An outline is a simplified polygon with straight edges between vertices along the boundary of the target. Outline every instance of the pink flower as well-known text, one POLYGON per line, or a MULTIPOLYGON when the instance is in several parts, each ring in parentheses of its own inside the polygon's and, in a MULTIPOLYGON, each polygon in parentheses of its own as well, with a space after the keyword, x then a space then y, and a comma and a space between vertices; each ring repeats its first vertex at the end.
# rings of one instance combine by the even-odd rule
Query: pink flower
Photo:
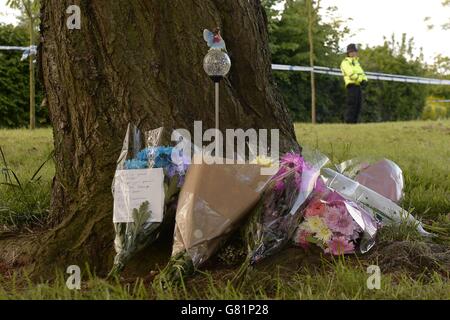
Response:
POLYGON ((355 248, 354 243, 349 241, 346 237, 340 236, 339 237, 335 237, 331 239, 328 243, 328 247, 329 248, 325 249, 325 253, 330 253, 337 256, 341 255, 354 253, 355 248))
POLYGON ((300 188, 302 180, 302 176, 303 168, 305 165, 303 158, 298 154, 292 153, 286 153, 282 158, 280 162, 281 166, 285 168, 286 171, 290 170, 294 170, 295 181, 297 188, 300 188))
POLYGON ((350 214, 348 214, 346 210, 335 206, 327 206, 327 209, 325 213, 325 221, 327 225, 333 232, 337 232, 343 235, 348 236, 352 236, 356 228, 355 223, 353 219, 350 214))
POLYGON ((320 200, 316 199, 317 200, 313 200, 307 207, 305 211, 305 216, 306 218, 316 216, 323 216, 324 213, 326 209, 326 205, 322 202, 320 200))
POLYGON ((285 187, 284 179, 286 178, 285 174, 294 169, 293 175, 294 173, 295 183, 297 188, 299 189, 301 185, 302 179, 302 174, 303 168, 305 164, 303 158, 299 154, 291 153, 287 153, 281 158, 280 162, 281 166, 274 178, 276 180, 275 189, 277 191, 283 191, 285 187))
POLYGON ((294 239, 295 244, 305 249, 309 248, 310 243, 308 242, 307 238, 313 235, 307 231, 300 228, 299 228, 296 235, 294 239))
POLYGON ((301 172, 304 165, 304 161, 301 155, 293 153, 287 153, 282 157, 280 162, 282 166, 284 166, 295 170, 300 173, 301 172))
POLYGON ((328 190, 322 178, 320 177, 319 177, 316 182, 316 184, 314 190, 317 193, 321 194, 325 194, 328 190))

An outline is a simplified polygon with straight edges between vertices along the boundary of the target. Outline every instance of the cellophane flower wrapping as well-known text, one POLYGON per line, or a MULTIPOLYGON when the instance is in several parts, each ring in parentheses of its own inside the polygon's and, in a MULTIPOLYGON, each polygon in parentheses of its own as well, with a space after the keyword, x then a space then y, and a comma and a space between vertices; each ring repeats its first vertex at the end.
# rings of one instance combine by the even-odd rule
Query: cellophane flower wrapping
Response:
POLYGON ((356 158, 344 162, 336 166, 338 172, 354 180, 364 186, 391 200, 396 204, 400 204, 404 196, 404 179, 402 170, 396 163, 388 159, 364 159, 356 158))
MULTIPOLYGON (((184 177, 191 161, 171 147, 159 146, 165 134, 163 128, 143 132, 131 123, 128 127, 121 154, 118 160, 115 178, 113 184, 113 195, 118 198, 117 190, 119 186, 124 198, 137 195, 129 194, 135 192, 132 184, 145 183, 144 179, 151 179, 156 175, 163 175, 160 185, 148 185, 146 191, 139 190, 144 196, 159 194, 162 198, 154 202, 162 204, 162 217, 155 217, 155 210, 152 211, 152 203, 145 201, 141 203, 139 207, 133 208, 130 220, 126 222, 114 222, 115 236, 114 244, 116 254, 113 267, 109 275, 114 276, 119 274, 124 268, 129 260, 138 252, 151 244, 158 238, 161 225, 169 219, 166 214, 166 208, 174 202, 184 181, 184 177), (122 182, 117 181, 118 177, 123 175, 124 171, 132 170, 136 174, 134 180, 122 182)), ((125 213, 120 210, 130 210, 129 205, 122 207, 117 207, 115 198, 114 215, 125 213)))
POLYGON ((328 162, 327 158, 317 152, 310 152, 308 162, 300 154, 292 153, 287 153, 281 159, 278 173, 272 178, 268 186, 251 217, 247 226, 244 230, 244 235, 248 248, 248 257, 237 277, 244 275, 247 267, 255 264, 267 257, 271 256, 282 250, 289 242, 293 236, 295 231, 302 216, 303 209, 308 200, 318 178, 320 174, 320 169, 328 162))
POLYGON ((365 253, 375 244, 375 238, 378 227, 375 218, 356 203, 344 198, 338 193, 328 188, 320 180, 314 192, 312 198, 304 210, 302 220, 296 232, 294 239, 295 244, 305 249, 309 248, 312 245, 316 245, 323 249, 324 253, 337 256, 348 254, 353 254, 357 252, 365 253))
POLYGON ((194 164, 189 169, 185 183, 180 193, 177 210, 172 259, 160 275, 162 282, 173 282, 179 280, 183 277, 193 273, 195 269, 206 261, 215 253, 231 234, 247 216, 258 201, 271 176, 261 175, 261 165, 255 164, 194 164))
POLYGON ((354 202, 361 208, 370 213, 383 226, 390 226, 394 225, 407 224, 415 227, 420 234, 425 237, 431 237, 433 235, 426 231, 423 224, 419 221, 409 212, 390 199, 384 196, 364 185, 352 179, 347 176, 329 168, 322 169, 321 179, 325 182, 326 186, 336 192, 344 198, 354 202))

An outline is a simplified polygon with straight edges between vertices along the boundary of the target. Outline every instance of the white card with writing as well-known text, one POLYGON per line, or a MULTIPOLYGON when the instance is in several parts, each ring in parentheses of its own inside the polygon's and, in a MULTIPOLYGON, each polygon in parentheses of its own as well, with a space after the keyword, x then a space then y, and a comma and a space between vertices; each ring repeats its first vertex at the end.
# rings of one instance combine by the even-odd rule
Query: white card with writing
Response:
POLYGON ((114 200, 113 223, 125 223, 134 222, 132 215, 133 209, 139 209, 144 202, 148 201, 150 205, 151 216, 148 222, 162 222, 163 218, 164 202, 164 173, 162 168, 154 169, 126 170, 117 170, 115 175, 114 188, 114 200))

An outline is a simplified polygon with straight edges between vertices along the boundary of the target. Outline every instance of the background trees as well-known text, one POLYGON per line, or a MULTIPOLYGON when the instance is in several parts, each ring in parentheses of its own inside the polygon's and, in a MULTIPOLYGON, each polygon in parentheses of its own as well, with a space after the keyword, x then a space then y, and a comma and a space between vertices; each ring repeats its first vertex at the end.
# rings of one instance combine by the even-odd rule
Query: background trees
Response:
MULTIPOLYGON (((20 16, 21 24, 26 26, 28 30, 29 34, 29 40, 28 45, 30 48, 36 44, 37 32, 37 27, 39 20, 40 0, 8 0, 7 3, 11 8, 18 9, 21 11, 22 15, 20 16)), ((29 103, 30 107, 29 118, 30 118, 29 123, 30 129, 34 129, 36 126, 36 101, 35 68, 34 59, 35 61, 35 55, 30 54, 28 59, 29 61, 29 103)))
MULTIPOLYGON (((269 20, 270 40, 270 45, 272 53, 272 59, 274 63, 306 66, 310 65, 308 34, 308 6, 306 1, 293 0, 287 3, 284 11, 279 14, 272 13, 269 20)), ((337 18, 330 23, 324 23, 315 5, 313 13, 313 32, 315 64, 321 66, 339 66, 341 58, 339 51, 339 43, 342 36, 348 31, 337 18)), ((310 75, 306 73, 275 72, 275 79, 293 116, 296 121, 310 121, 311 117, 310 108, 311 104, 310 75)), ((335 105, 340 104, 346 99, 341 79, 316 74, 317 110, 317 122, 334 121, 340 121, 341 115, 340 108, 335 105)), ((332 14, 335 8, 331 8, 327 11, 332 14)))
MULTIPOLYGON (((365 105, 362 114, 362 120, 367 122, 380 121, 394 121, 418 119, 421 115, 428 94, 433 88, 430 86, 415 84, 408 84, 396 82, 371 81, 365 92, 365 105)), ((360 53, 362 63, 367 71, 418 76, 427 76, 427 67, 423 59, 422 55, 414 56, 414 42, 413 38, 407 39, 406 35, 403 35, 402 39, 398 41, 393 37, 389 40, 386 39, 382 46, 362 49, 360 53)), ((430 74, 430 76, 436 76, 436 74, 430 74)))
MULTIPOLYGON (((310 64, 308 36, 308 0, 288 0, 283 11, 274 8, 282 0, 262 0, 267 15, 272 61, 276 63, 308 66, 310 64)), ((450 99, 450 88, 388 82, 372 81, 366 91, 366 100, 361 120, 368 122, 406 120, 420 118, 427 96, 450 99)), ((389 39, 381 46, 363 48, 361 58, 366 70, 371 71, 433 77, 449 77, 448 57, 438 56, 433 64, 427 65, 420 55, 414 57, 414 41, 406 36, 401 39, 389 39)), ((0 127, 22 127, 27 125, 29 110, 29 66, 24 62, 19 62, 21 56, 17 53, 0 52, 0 59, 8 59, 0 64, 1 72, 0 108, 1 112, 0 127)), ((338 67, 344 55, 342 39, 354 31, 348 29, 344 22, 334 16, 335 8, 318 9, 321 1, 313 0, 313 43, 315 64, 321 66, 338 67)), ((294 120, 310 122, 311 118, 311 82, 309 73, 275 72, 274 77, 294 120)), ((316 75, 317 122, 342 122, 345 105, 345 92, 342 79, 325 75, 316 75)), ((23 4, 32 3, 32 16, 37 19, 36 11, 39 1, 14 0, 9 3, 22 9, 18 28, 0 26, 4 35, 0 40, 0 44, 18 45, 29 46, 30 20, 23 4), (5 36, 15 32, 17 36, 5 36)), ((47 125, 47 110, 39 107, 43 98, 38 80, 36 90, 36 120, 38 125, 47 125)), ((37 20, 33 21, 34 38, 38 40, 37 20)), ((443 5, 450 5, 449 0, 443 1, 443 5)), ((450 109, 450 104, 446 103, 447 108, 450 109)))
MULTIPOLYGON (((29 64, 25 61, 20 61, 21 57, 21 53, 17 51, 0 51, 0 127, 26 127, 29 123, 29 64)), ((28 30, 21 25, 16 26, 0 24, 0 45, 13 46, 29 46, 28 34, 28 30)), ((48 110, 40 107, 40 103, 43 99, 42 88, 39 82, 37 82, 36 89, 36 99, 37 103, 36 114, 36 121, 38 125, 48 125, 48 110)))
MULTIPOLYGON (((366 90, 362 121, 367 122, 407 120, 414 120, 421 116, 427 96, 434 95, 450 97, 447 87, 440 87, 378 81, 371 81, 366 90)), ((270 45, 273 63, 305 66, 309 66, 308 21, 308 0, 287 0, 283 11, 275 10, 274 5, 281 3, 280 0, 263 0, 269 14, 270 45)), ((434 65, 427 65, 421 54, 415 55, 414 39, 405 35, 400 39, 386 39, 382 46, 361 48, 361 61, 366 71, 443 78, 448 70, 448 58, 438 57, 434 65)), ((315 65, 338 68, 345 55, 341 47, 343 38, 352 32, 344 23, 333 15, 336 8, 331 7, 324 10, 313 10, 314 52, 315 65)), ((306 73, 288 72, 275 72, 276 81, 295 121, 310 121, 311 90, 310 75, 306 73)), ((317 115, 318 122, 342 122, 345 107, 345 91, 342 79, 325 75, 316 75, 317 115)), ((314 1, 316 7, 319 1, 314 1)))

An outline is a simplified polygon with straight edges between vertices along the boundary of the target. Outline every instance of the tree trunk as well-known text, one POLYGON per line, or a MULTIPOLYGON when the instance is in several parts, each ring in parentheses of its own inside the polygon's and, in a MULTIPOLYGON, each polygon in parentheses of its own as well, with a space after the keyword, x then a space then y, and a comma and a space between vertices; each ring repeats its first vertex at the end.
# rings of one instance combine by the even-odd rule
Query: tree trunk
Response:
POLYGON ((202 120, 205 128, 214 128, 214 85, 202 70, 202 60, 208 49, 201 34, 204 28, 221 27, 233 65, 227 80, 221 83, 221 128, 279 128, 282 150, 298 148, 292 123, 287 110, 271 83, 271 63, 265 14, 259 0, 114 0, 47 0, 42 3, 41 50, 41 66, 54 134, 56 173, 53 189, 52 219, 56 222, 54 228, 40 239, 39 248, 34 257, 34 271, 40 273, 48 271, 48 267, 66 267, 71 264, 83 266, 86 261, 100 273, 111 267, 113 253, 112 198, 111 185, 127 124, 131 121, 147 129, 160 127, 193 129, 194 120, 202 120), (81 30, 68 30, 66 26, 66 8, 73 4, 79 5, 82 13, 81 30))

